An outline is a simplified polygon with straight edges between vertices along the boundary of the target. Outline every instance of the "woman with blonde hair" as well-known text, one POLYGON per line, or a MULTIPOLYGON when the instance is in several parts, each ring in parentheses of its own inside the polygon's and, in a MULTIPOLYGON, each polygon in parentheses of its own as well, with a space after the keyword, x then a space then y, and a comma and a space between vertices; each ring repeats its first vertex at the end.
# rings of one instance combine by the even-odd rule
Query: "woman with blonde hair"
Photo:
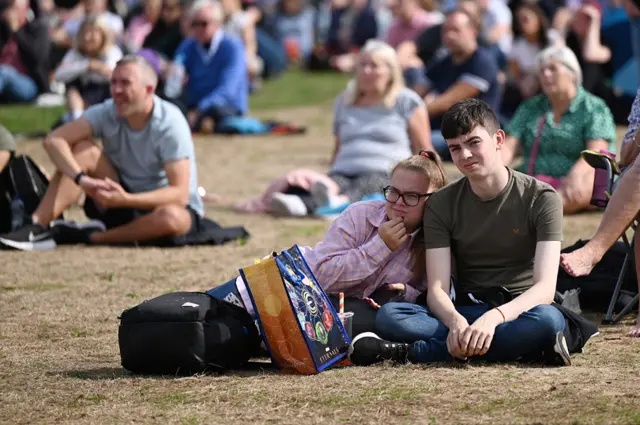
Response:
POLYGON ((354 78, 335 102, 333 131, 335 138, 335 145, 328 176, 309 170, 296 170, 273 182, 261 198, 238 205, 239 210, 253 212, 270 212, 277 215, 292 216, 305 216, 313 213, 320 207, 326 207, 325 212, 329 214, 339 213, 350 204, 377 193, 388 183, 388 171, 399 161, 421 150, 432 150, 428 115, 424 102, 416 93, 405 87, 401 69, 394 49, 384 42, 370 40, 359 53, 354 78))
POLYGON ((511 164, 519 148, 522 152, 524 159, 520 170, 552 185, 562 197, 564 214, 572 214, 589 208, 595 173, 593 168, 581 158, 581 152, 586 149, 596 151, 604 150, 615 151, 615 126, 612 114, 605 101, 582 88, 582 72, 576 55, 566 46, 554 45, 540 52, 537 57, 536 68, 543 94, 533 97, 521 104, 506 129, 508 135, 502 150, 505 165, 511 164))
POLYGON ((102 102, 110 97, 109 84, 111 73, 117 62, 122 56, 122 50, 115 44, 113 35, 102 18, 91 16, 85 19, 81 25, 75 40, 75 45, 65 56, 54 74, 54 79, 65 84, 68 113, 63 121, 69 121, 80 117, 85 109, 91 106, 102 102))

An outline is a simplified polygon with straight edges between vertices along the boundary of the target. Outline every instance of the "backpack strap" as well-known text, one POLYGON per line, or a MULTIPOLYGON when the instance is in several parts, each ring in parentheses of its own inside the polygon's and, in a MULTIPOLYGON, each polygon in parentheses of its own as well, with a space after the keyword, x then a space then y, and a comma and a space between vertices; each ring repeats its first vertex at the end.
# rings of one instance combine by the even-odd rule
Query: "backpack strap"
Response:
POLYGON ((546 114, 544 112, 540 118, 539 117, 536 135, 534 141, 531 152, 529 163, 527 169, 527 174, 532 176, 535 168, 535 163, 537 156, 542 133, 545 122, 546 114))

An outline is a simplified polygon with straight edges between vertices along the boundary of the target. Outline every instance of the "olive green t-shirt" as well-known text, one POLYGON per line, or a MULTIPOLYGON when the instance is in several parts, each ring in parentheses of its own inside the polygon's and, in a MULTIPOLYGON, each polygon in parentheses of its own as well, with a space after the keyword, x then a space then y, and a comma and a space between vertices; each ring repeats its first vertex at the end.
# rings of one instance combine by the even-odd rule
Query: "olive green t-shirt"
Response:
POLYGON ((473 193, 468 178, 463 178, 445 187, 430 197, 426 205, 424 223, 426 249, 451 247, 453 259, 456 291, 464 293, 502 286, 518 294, 532 286, 533 271, 536 243, 540 241, 562 241, 562 225, 563 211, 561 199, 551 186, 514 170, 510 170, 510 177, 503 191, 493 199, 483 200, 473 193))

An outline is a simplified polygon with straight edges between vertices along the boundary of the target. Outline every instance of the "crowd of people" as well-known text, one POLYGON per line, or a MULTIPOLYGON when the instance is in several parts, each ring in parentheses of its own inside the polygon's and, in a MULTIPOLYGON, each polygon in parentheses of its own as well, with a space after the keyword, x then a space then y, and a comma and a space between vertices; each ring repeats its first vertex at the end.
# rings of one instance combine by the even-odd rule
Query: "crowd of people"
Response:
MULTIPOLYGON (((588 209, 595 171, 579 156, 584 149, 615 151, 615 115, 606 96, 619 96, 603 80, 612 51, 600 41, 601 4, 567 4, 464 0, 448 6, 404 0, 378 5, 358 0, 315 5, 289 0, 276 4, 202 0, 189 4, 168 0, 161 4, 86 0, 61 12, 61 5, 12 0, 2 11, 0 93, 13 99, 30 100, 53 80, 66 83, 67 115, 42 143, 56 169, 41 203, 21 227, 0 237, 3 247, 26 250, 45 250, 64 244, 170 243, 196 237, 203 231, 204 207, 198 188, 193 132, 212 132, 227 118, 247 114, 250 91, 259 89, 259 81, 296 62, 308 68, 353 72, 353 78, 333 104, 335 145, 328 174, 302 169, 289 171, 271 183, 263 195, 234 206, 240 211, 291 216, 334 216, 335 220, 321 243, 301 249, 327 293, 345 292, 358 320, 350 358, 363 366, 383 360, 423 362, 477 358, 493 361, 538 360, 561 365, 571 364, 564 312, 553 304, 559 267, 576 276, 587 274, 640 211, 637 197, 640 96, 634 102, 621 159, 629 171, 622 177, 598 233, 584 249, 561 256, 562 217, 588 209), (56 219, 84 193, 85 224, 56 219), (452 161, 464 177, 449 185, 441 160, 452 161), (51 48, 33 49, 41 33, 51 48)), ((237 278, 209 292, 220 299, 242 299, 243 281, 237 278)), ((14 146, 4 132, 0 136, 0 169, 10 160, 14 146)), ((630 5, 631 26, 637 23, 630 5)), ((640 335, 640 321, 631 334, 640 335)))
POLYGON ((427 102, 435 148, 446 152, 439 130, 441 115, 458 100, 478 96, 490 104, 505 125, 514 115, 522 102, 543 92, 535 55, 550 45, 566 45, 576 57, 581 73, 581 84, 585 91, 605 100, 616 122, 624 124, 633 98, 620 92, 610 83, 625 53, 603 29, 604 13, 626 5, 633 29, 637 10, 629 0, 586 1, 542 0, 449 0, 439 4, 432 0, 225 0, 218 3, 190 0, 1 0, 0 5, 0 102, 33 102, 40 94, 64 91, 69 112, 62 123, 78 117, 85 108, 109 98, 108 83, 116 61, 125 54, 141 54, 151 62, 159 79, 158 94, 177 103, 188 117, 193 130, 214 131, 216 123, 227 116, 247 114, 247 99, 263 82, 293 66, 314 70, 353 71, 355 54, 371 39, 383 40, 396 50, 407 85, 427 102))

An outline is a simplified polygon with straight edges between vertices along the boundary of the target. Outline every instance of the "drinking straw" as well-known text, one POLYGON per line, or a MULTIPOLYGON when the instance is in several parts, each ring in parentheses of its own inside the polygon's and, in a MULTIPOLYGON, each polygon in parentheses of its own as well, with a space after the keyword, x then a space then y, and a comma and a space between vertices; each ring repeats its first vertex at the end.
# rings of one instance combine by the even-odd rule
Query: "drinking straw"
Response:
POLYGON ((344 294, 342 291, 339 295, 339 313, 342 317, 344 314, 344 294))

